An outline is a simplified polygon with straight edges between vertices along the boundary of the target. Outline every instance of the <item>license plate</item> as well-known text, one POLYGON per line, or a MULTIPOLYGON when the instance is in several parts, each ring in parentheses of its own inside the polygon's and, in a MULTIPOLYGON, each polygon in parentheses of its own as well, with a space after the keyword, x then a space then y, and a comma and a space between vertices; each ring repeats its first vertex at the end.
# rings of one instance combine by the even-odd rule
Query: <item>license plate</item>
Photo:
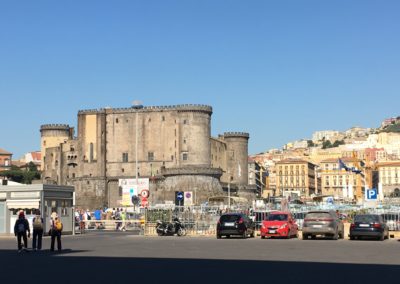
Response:
POLYGON ((274 230, 269 230, 269 234, 276 234, 276 231, 274 230))
POLYGON ((322 225, 313 225, 314 228, 322 228, 322 225))
POLYGON ((235 225, 235 223, 225 223, 225 226, 228 227, 234 227, 235 225))
POLYGON ((370 225, 368 224, 360 224, 359 227, 370 227, 370 225))

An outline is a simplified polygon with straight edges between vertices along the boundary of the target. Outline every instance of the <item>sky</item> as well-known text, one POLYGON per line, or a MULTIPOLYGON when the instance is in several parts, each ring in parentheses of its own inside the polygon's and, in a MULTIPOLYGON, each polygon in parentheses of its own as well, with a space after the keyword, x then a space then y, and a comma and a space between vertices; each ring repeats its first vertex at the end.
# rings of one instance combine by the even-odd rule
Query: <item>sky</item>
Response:
POLYGON ((96 0, 45 1, 39 0, 1 0, 0 5, 0 88, 1 120, 0 147, 14 153, 14 159, 29 151, 40 150, 40 125, 50 123, 65 123, 76 127, 78 110, 106 107, 130 107, 132 100, 140 100, 145 105, 205 104, 213 106, 212 136, 228 131, 250 132, 249 153, 253 154, 279 147, 290 141, 311 137, 314 130, 345 130, 353 126, 378 127, 384 118, 400 115, 400 16, 400 1, 342 0, 329 1, 313 0, 255 0, 251 1, 233 0, 125 0, 108 1, 96 0))

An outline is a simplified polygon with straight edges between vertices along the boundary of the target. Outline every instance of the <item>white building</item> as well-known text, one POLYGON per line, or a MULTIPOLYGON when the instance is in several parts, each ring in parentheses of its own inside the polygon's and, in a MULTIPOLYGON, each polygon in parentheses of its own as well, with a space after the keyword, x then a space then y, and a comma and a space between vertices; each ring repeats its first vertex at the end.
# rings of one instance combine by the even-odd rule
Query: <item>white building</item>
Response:
POLYGON ((323 130, 325 131, 320 131, 314 132, 312 139, 314 143, 320 141, 324 140, 323 139, 327 140, 331 140, 335 137, 340 135, 341 134, 339 131, 331 130, 323 130))

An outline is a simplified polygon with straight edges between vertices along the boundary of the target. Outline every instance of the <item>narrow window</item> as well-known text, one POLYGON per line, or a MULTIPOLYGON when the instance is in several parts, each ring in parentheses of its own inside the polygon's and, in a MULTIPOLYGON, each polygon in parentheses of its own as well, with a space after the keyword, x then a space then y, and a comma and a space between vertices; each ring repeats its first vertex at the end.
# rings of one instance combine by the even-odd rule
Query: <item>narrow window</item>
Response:
POLYGON ((187 161, 188 159, 188 153, 183 153, 182 155, 182 159, 183 161, 187 161))
POLYGON ((148 152, 148 161, 154 161, 154 152, 148 152))
POLYGON ((90 143, 90 162, 92 162, 94 158, 94 147, 93 143, 90 143))
POLYGON ((128 153, 123 153, 122 156, 122 161, 123 163, 127 163, 128 161, 128 153))

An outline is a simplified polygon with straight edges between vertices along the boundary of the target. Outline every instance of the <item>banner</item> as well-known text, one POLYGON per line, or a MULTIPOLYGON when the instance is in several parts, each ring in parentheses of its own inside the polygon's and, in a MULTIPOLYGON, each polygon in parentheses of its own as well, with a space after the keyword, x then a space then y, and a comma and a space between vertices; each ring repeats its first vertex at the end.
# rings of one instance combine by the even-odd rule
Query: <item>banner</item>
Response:
POLYGON ((142 178, 137 180, 135 179, 120 179, 119 182, 119 186, 122 190, 122 200, 121 205, 124 206, 133 206, 132 201, 132 196, 140 196, 141 192, 145 190, 149 191, 149 179, 146 179, 142 178), (135 182, 138 181, 138 183, 135 182))

